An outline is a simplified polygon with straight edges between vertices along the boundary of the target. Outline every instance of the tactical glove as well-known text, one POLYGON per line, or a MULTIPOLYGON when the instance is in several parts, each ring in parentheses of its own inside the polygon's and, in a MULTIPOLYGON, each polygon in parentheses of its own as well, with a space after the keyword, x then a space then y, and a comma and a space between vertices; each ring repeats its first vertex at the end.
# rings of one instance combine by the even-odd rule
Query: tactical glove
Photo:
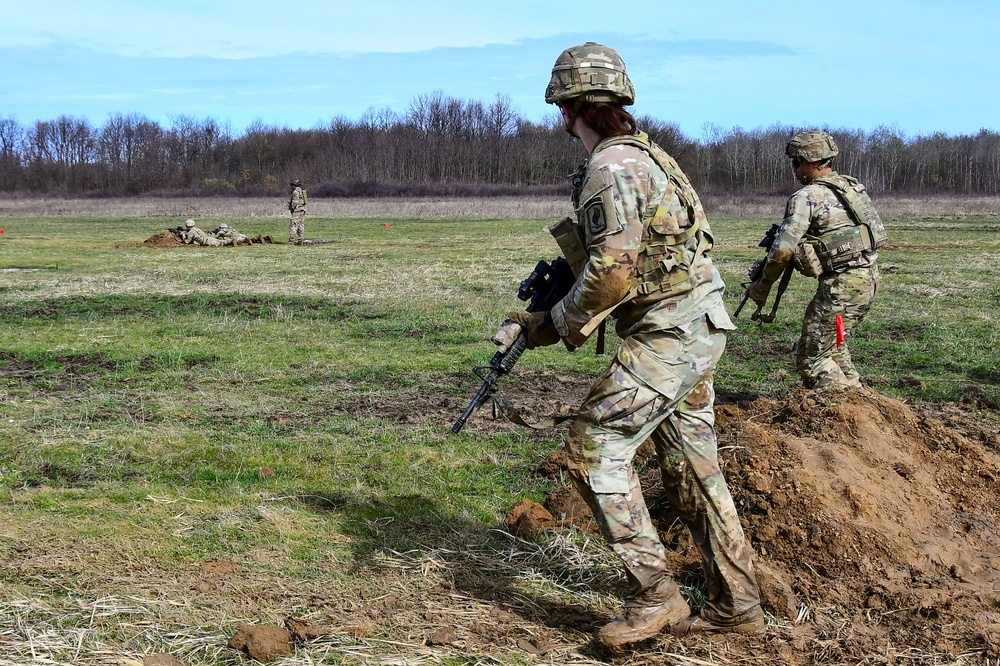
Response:
POLYGON ((771 285, 759 279, 758 281, 750 284, 747 291, 748 296, 752 300, 759 306, 763 306, 766 302, 771 286, 771 285))
POLYGON ((520 325, 527 333, 527 348, 532 349, 557 343, 560 339, 559 333, 555 328, 549 312, 538 312, 512 311, 507 314, 507 319, 520 325))

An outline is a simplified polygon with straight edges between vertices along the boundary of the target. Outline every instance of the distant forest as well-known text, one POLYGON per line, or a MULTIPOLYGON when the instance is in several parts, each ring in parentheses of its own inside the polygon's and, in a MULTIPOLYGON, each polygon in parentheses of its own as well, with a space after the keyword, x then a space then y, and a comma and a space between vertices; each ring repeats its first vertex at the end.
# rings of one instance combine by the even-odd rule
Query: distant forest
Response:
MULTIPOLYGON (((583 150, 564 130, 556 115, 538 124, 521 117, 507 96, 499 95, 490 103, 457 99, 438 92, 414 97, 405 113, 372 109, 355 121, 336 116, 326 125, 308 129, 288 129, 255 122, 238 134, 211 118, 173 117, 168 128, 139 114, 112 114, 102 126, 68 115, 23 126, 12 117, 0 118, 0 192, 76 196, 110 196, 144 194, 261 195, 284 192, 289 178, 303 179, 311 197, 552 194, 568 192, 568 178, 584 156, 583 150)), ((881 126, 870 131, 829 127, 841 150, 834 167, 861 180, 875 193, 994 195, 1000 192, 1000 133, 984 129, 974 135, 933 134, 908 138, 895 127, 881 126)), ((779 125, 748 130, 707 125, 700 140, 687 137, 672 123, 641 116, 639 126, 678 160, 699 189, 707 193, 760 194, 788 193, 796 188, 783 147, 799 128, 779 125)))

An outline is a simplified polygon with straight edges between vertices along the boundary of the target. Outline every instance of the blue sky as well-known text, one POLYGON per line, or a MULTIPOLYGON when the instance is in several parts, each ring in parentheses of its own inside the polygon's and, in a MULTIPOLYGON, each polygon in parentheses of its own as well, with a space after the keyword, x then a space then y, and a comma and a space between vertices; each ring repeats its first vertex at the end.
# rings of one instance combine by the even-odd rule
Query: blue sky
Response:
POLYGON ((112 113, 140 113, 167 126, 179 115, 229 122, 235 134, 255 120, 282 127, 315 127, 339 116, 357 121, 369 108, 405 113, 415 96, 440 91, 449 97, 490 102, 499 94, 509 96, 520 115, 537 122, 553 112, 541 98, 552 63, 563 48, 592 39, 613 46, 623 55, 638 93, 633 112, 676 123, 687 136, 700 139, 707 126, 754 128, 774 124, 870 129, 879 125, 896 126, 909 136, 932 133, 967 134, 986 128, 1000 131, 1000 88, 994 51, 1000 6, 995 0, 873 0, 853 3, 770 1, 555 2, 512 0, 503 3, 394 1, 277 3, 254 0, 96 0, 86 3, 64 0, 0 0, 0 117, 13 117, 24 125, 61 115, 84 116, 99 125, 112 113))

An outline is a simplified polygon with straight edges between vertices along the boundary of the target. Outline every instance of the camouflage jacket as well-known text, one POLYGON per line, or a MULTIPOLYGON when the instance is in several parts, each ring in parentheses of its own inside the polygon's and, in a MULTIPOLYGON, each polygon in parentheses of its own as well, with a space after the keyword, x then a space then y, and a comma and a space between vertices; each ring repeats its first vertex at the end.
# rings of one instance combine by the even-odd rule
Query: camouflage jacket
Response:
POLYGON ((293 213, 300 212, 305 212, 306 208, 306 196, 302 187, 295 187, 291 193, 289 203, 289 211, 293 213))
POLYGON ((211 232, 212 235, 221 240, 231 240, 232 243, 236 244, 244 242, 247 238, 246 235, 230 227, 224 228, 219 227, 211 232))
MULTIPOLYGON (((649 235, 649 226, 654 223, 672 229, 667 233, 676 233, 697 224, 708 234, 710 229, 698 197, 678 166, 671 177, 656 163, 649 151, 632 144, 612 145, 613 138, 598 144, 587 162, 581 188, 575 200, 577 218, 582 230, 589 258, 570 293, 552 309, 552 320, 561 337, 571 348, 582 345, 594 321, 610 308, 616 320, 616 330, 620 338, 682 326, 707 313, 716 328, 730 330, 734 328, 722 302, 725 285, 708 255, 701 254, 692 267, 693 288, 679 295, 633 294, 639 277, 636 265, 649 235)), ((695 257, 696 238, 685 246, 689 257, 695 257)), ((652 149, 669 159, 654 143, 652 149)))
POLYGON ((211 245, 219 243, 218 239, 196 226, 194 226, 187 229, 183 234, 184 238, 183 239, 186 244, 211 245))
MULTIPOLYGON (((805 235, 817 237, 836 229, 855 224, 844 205, 831 188, 816 181, 844 179, 834 171, 819 178, 803 187, 788 199, 784 217, 774 243, 769 251, 763 277, 768 284, 774 283, 793 259, 797 245, 805 235)), ((877 260, 877 252, 871 251, 863 254, 859 259, 848 264, 844 268, 857 268, 874 266, 877 260)))

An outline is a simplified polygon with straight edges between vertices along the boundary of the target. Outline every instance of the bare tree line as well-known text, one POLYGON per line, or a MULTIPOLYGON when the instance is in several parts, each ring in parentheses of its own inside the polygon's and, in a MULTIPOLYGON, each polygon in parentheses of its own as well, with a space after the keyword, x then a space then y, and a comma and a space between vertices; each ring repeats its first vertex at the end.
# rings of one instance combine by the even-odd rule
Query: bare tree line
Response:
MULTIPOLYGON (((504 94, 489 103, 466 101, 435 92, 415 97, 404 113, 372 108, 356 121, 341 117, 311 129, 289 129, 255 122, 238 135, 212 118, 171 117, 168 128, 140 114, 113 114, 100 126, 70 115, 22 126, 12 117, 0 118, 0 191, 73 195, 112 195, 152 193, 255 195, 283 191, 291 176, 305 180, 313 197, 428 193, 469 194, 563 191, 583 152, 565 131, 557 114, 537 124, 522 117, 504 94)), ((974 135, 935 134, 910 138, 894 127, 880 126, 870 131, 828 127, 842 150, 834 167, 861 179, 873 192, 995 194, 1000 190, 1000 133, 985 129, 974 135)), ((799 128, 776 124, 750 130, 706 125, 700 140, 686 137, 674 124, 643 116, 639 125, 678 160, 702 191, 717 193, 786 193, 794 188, 783 146, 799 128)))

